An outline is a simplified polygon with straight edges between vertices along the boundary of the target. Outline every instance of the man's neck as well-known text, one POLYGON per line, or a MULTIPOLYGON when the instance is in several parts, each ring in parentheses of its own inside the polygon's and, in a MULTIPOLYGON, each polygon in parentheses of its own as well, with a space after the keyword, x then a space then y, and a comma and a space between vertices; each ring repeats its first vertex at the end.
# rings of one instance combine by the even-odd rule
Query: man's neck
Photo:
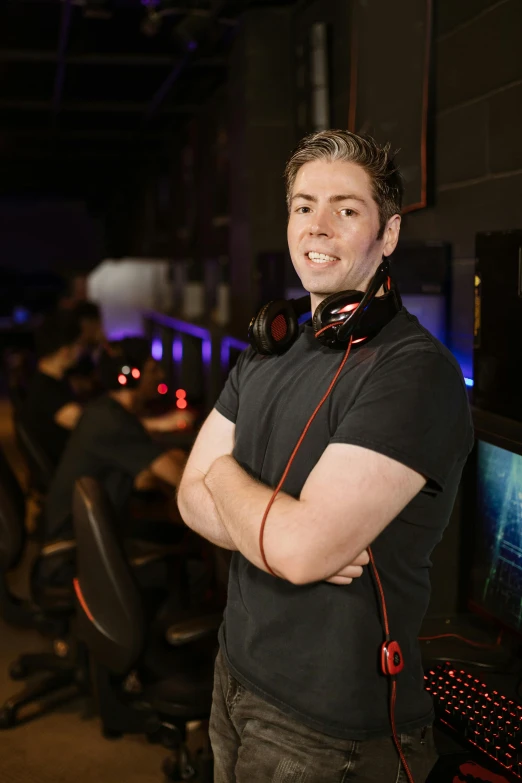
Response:
POLYGON ((38 370, 42 373, 47 375, 57 380, 62 380, 65 375, 66 369, 61 362, 53 357, 46 357, 39 360, 38 365, 38 370))

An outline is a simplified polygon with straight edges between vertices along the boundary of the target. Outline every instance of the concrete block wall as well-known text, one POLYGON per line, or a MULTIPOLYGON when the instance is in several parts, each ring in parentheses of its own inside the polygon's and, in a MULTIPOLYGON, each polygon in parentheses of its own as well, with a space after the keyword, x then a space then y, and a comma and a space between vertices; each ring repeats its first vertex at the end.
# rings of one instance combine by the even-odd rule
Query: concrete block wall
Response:
POLYGON ((406 216, 403 225, 403 236, 408 239, 448 241, 453 247, 453 347, 458 356, 468 363, 472 350, 473 276, 476 232, 522 228, 522 47, 519 42, 522 29, 522 0, 434 0, 435 103, 433 107, 435 132, 434 205, 406 216))

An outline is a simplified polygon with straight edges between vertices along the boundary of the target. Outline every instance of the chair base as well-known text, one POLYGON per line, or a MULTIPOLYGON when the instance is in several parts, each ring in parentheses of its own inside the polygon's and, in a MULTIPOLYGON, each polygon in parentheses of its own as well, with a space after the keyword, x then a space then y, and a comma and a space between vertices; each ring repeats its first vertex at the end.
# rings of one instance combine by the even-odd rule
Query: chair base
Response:
POLYGON ((146 702, 131 694, 124 694, 122 683, 114 680, 109 671, 93 662, 92 667, 92 675, 95 688, 103 735, 108 739, 116 739, 125 734, 137 733, 146 735, 150 742, 156 742, 172 751, 171 755, 164 760, 162 769, 167 781, 193 781, 199 783, 212 783, 212 759, 210 751, 199 753, 196 761, 192 759, 186 744, 186 721, 162 715, 146 702))
POLYGON ((8 699, 0 708, 0 729, 6 729, 13 728, 47 713, 54 707, 72 700, 81 693, 81 688, 76 679, 76 673, 73 669, 57 673, 49 674, 37 681, 26 685, 24 689, 8 699), (28 715, 20 715, 23 709, 33 705, 37 708, 28 715))
POLYGON ((63 657, 59 657, 51 653, 30 653, 21 655, 9 665, 9 674, 10 678, 16 681, 26 679, 36 674, 43 672, 59 673, 63 672, 65 673, 71 670, 72 666, 70 659, 63 657))
POLYGON ((184 744, 178 751, 165 759, 162 765, 162 770, 166 780, 181 783, 187 780, 191 780, 195 783, 213 783, 214 776, 213 773, 214 769, 213 758, 210 748, 198 751, 194 759, 190 756, 184 744))

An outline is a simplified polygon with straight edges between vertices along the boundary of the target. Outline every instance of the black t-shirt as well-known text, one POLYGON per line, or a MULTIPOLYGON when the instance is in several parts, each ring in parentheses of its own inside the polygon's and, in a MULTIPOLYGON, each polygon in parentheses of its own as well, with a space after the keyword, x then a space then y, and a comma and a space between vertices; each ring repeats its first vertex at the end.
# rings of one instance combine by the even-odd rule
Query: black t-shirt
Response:
MULTIPOLYGON (((423 688, 423 674, 417 637, 430 597, 430 554, 442 535, 452 509, 461 473, 473 441, 471 418, 463 378, 455 358, 404 309, 371 342, 353 350, 333 390, 311 426, 289 472, 282 490, 297 498, 310 472, 330 443, 355 444, 389 456, 427 477, 427 485, 371 545, 385 592, 392 637, 400 642, 406 666, 399 676, 396 715, 399 732, 412 730, 432 721, 432 702, 423 688)), ((263 572, 236 552, 231 563, 227 606, 219 640, 232 672, 241 683, 302 723, 334 737, 358 740, 390 734, 387 679, 380 671, 378 656, 384 638, 379 606, 370 570, 347 587, 322 582, 298 586, 263 572)), ((249 349, 241 355, 215 407, 236 425, 234 457, 249 474, 271 487, 277 484, 303 428, 328 387, 342 359, 342 352, 323 347, 315 338, 311 325, 305 325, 296 343, 284 355, 264 357, 249 349)))
POLYGON ((42 372, 37 370, 29 381, 27 395, 22 408, 21 417, 30 434, 37 442, 55 467, 58 463, 70 436, 71 431, 57 424, 54 417, 59 410, 74 401, 73 393, 66 379, 58 380, 42 372))
POLYGON ((73 536, 71 513, 72 499, 75 481, 82 476, 96 477, 103 483, 118 514, 122 514, 131 495, 135 477, 165 451, 153 441, 137 417, 128 411, 110 396, 103 396, 87 406, 81 420, 72 434, 48 493, 45 506, 45 539, 49 541, 73 536))

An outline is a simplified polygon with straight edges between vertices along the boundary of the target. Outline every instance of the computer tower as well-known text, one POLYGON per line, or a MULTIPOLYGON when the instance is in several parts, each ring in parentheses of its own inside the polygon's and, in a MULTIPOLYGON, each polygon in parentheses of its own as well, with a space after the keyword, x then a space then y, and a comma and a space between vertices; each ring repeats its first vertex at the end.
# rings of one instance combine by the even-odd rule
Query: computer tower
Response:
POLYGON ((474 379, 473 402, 477 408, 522 422, 522 230, 511 231, 478 233, 476 239, 475 299, 474 328, 474 379))

